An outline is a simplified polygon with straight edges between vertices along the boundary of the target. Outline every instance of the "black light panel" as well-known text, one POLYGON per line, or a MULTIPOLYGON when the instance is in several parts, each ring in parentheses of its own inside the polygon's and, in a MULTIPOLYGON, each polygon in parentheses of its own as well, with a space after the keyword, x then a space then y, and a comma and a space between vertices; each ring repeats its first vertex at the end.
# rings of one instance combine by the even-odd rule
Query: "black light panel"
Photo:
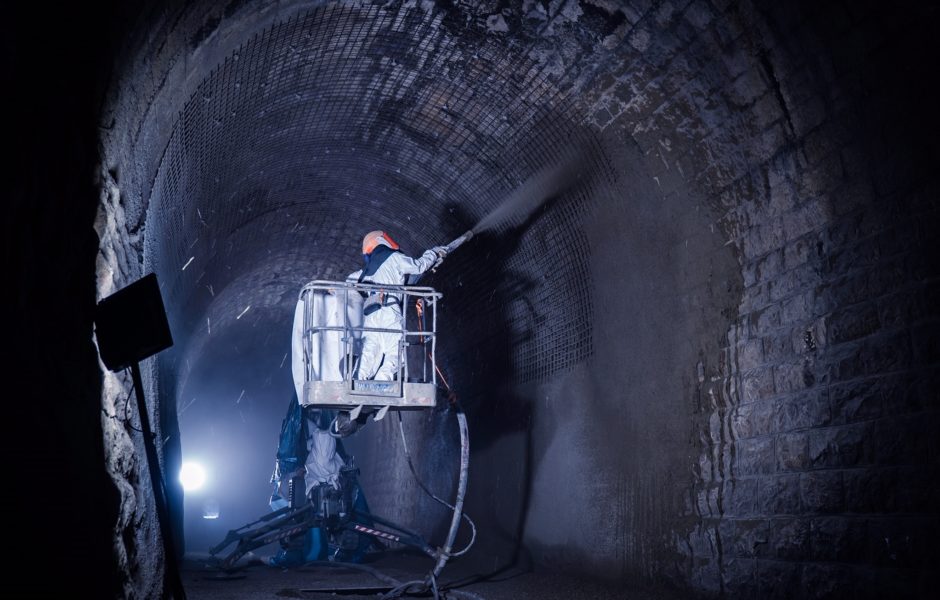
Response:
POLYGON ((96 311, 96 335, 101 358, 109 370, 118 371, 170 347, 173 343, 156 275, 149 274, 99 302, 96 311))

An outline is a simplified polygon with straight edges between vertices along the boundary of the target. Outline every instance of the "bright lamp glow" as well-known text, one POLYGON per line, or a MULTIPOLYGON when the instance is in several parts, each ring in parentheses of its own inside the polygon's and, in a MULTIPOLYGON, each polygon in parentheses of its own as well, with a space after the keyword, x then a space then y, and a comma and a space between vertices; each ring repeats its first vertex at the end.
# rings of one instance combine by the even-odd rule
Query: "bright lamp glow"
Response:
POLYGON ((179 477, 180 482, 186 491, 190 491, 198 489, 204 484, 206 477, 205 470, 198 464, 191 462, 187 462, 182 464, 179 477))

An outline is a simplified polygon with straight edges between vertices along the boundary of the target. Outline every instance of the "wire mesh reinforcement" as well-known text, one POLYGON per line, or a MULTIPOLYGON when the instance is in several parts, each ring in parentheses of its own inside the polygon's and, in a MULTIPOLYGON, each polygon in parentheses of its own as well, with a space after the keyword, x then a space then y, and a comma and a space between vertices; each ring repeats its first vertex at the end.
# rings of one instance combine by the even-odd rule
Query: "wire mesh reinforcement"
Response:
MULTIPOLYGON (((405 7, 396 9, 330 4, 272 26, 245 42, 212 71, 186 103, 176 123, 152 189, 147 239, 150 268, 164 274, 168 304, 187 307, 176 328, 188 331, 201 325, 216 293, 228 286, 240 287, 240 305, 221 312, 237 315, 255 294, 278 281, 342 276, 336 265, 357 263, 356 243, 365 228, 385 227, 399 233, 407 247, 418 249, 442 242, 442 230, 454 226, 453 206, 475 221, 488 212, 511 190, 546 163, 562 155, 574 138, 589 136, 576 125, 582 117, 555 74, 533 62, 522 48, 512 53, 504 41, 469 28, 456 38, 449 15, 405 7), (250 284, 244 278, 248 264, 268 264, 250 284)), ((591 355, 588 243, 579 226, 590 189, 576 192, 571 199, 523 232, 520 246, 502 259, 511 271, 523 272, 534 285, 508 306, 494 307, 515 336, 511 361, 516 382, 540 380, 591 355), (550 256, 540 249, 546 239, 565 239, 565 250, 550 256)), ((492 265, 479 261, 466 265, 465 282, 476 282, 477 289, 463 288, 469 297, 490 294, 492 265)), ((483 326, 465 344, 482 344, 493 333, 483 326)), ((587 168, 603 171, 603 160, 593 160, 587 168)))

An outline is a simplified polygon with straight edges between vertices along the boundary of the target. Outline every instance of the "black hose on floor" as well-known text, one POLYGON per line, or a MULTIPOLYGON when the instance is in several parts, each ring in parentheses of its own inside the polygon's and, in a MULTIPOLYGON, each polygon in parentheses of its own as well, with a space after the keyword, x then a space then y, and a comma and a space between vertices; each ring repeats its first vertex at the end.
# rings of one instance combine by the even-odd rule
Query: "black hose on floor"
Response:
MULTIPOLYGON (((379 570, 368 566, 355 563, 351 563, 331 561, 311 561, 304 564, 307 566, 321 566, 347 568, 364 572, 371 575, 383 583, 387 584, 394 587, 388 594, 398 591, 399 596, 404 593, 407 593, 408 589, 413 586, 419 586, 421 590, 414 590, 419 593, 427 590, 424 586, 424 581, 418 580, 403 582, 386 574, 379 570)), ((485 600, 484 598, 472 592, 457 590, 446 590, 444 595, 465 600, 485 600)), ((435 598, 439 597, 435 581, 435 586, 432 590, 435 594, 435 598)))

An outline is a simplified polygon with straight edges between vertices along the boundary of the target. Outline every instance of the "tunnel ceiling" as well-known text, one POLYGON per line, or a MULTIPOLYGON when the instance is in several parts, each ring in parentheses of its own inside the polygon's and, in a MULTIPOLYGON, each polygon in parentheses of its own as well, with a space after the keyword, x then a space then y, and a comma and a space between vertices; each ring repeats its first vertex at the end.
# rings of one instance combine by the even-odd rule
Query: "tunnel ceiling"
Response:
MULTIPOLYGON (((527 2, 511 9, 492 2, 285 2, 251 6, 205 2, 158 14, 130 47, 118 91, 106 116, 107 127, 127 134, 113 143, 107 178, 121 188, 131 238, 144 228, 144 268, 160 275, 183 367, 182 381, 212 340, 229 335, 266 356, 281 356, 292 303, 300 286, 312 278, 340 278, 360 263, 357 242, 365 230, 390 229, 411 254, 460 234, 533 173, 574 146, 583 149, 586 186, 523 233, 517 249, 501 258, 530 289, 523 302, 505 308, 520 340, 510 356, 515 381, 532 381, 578 362, 591 353, 590 239, 582 220, 598 206, 627 212, 639 189, 617 173, 636 172, 655 185, 654 195, 683 197, 690 208, 706 206, 713 230, 732 238, 780 208, 767 203, 766 180, 750 182, 745 174, 796 131, 813 126, 800 109, 803 97, 783 97, 777 79, 794 75, 789 48, 776 42, 752 9, 720 9, 703 2, 658 4, 589 1, 527 2), (544 250, 559 239, 571 250, 555 265, 544 250), (624 139, 637 166, 622 165, 624 139)), ((460 264, 469 284, 459 293, 492 297, 485 264, 460 264)), ((802 226, 811 227, 812 205, 802 226)))
MULTIPOLYGON (((413 254, 465 231, 527 177, 578 144, 593 158, 584 164, 591 178, 605 174, 603 154, 585 123, 588 108, 577 101, 571 70, 559 68, 558 48, 538 50, 532 42, 503 35, 501 21, 481 17, 480 23, 467 23, 465 13, 428 6, 389 9, 376 5, 326 4, 252 32, 202 80, 180 110, 158 169, 150 200, 146 259, 164 281, 164 290, 176 330, 193 334, 189 354, 197 357, 210 334, 220 336, 234 323, 244 326, 239 336, 245 346, 280 356, 284 335, 271 337, 271 325, 286 323, 300 285, 313 278, 340 279, 360 263, 358 241, 366 230, 386 228, 413 254)), ((577 24, 574 37, 558 40, 567 52, 579 52, 577 67, 582 71, 602 68, 610 53, 596 51, 604 42, 602 31, 623 20, 623 13, 594 9, 598 28, 577 24)), ((585 245, 576 220, 586 189, 570 209, 552 213, 539 227, 561 231, 575 251, 561 268, 562 276, 585 295, 585 245)), ((582 344, 568 358, 528 356, 529 372, 544 372, 585 355, 590 348, 582 344)), ((560 312, 556 327, 587 326, 584 310, 560 312)), ((513 259, 538 269, 539 253, 530 246, 513 259)), ((539 8, 533 8, 535 24, 548 25, 539 8)))

